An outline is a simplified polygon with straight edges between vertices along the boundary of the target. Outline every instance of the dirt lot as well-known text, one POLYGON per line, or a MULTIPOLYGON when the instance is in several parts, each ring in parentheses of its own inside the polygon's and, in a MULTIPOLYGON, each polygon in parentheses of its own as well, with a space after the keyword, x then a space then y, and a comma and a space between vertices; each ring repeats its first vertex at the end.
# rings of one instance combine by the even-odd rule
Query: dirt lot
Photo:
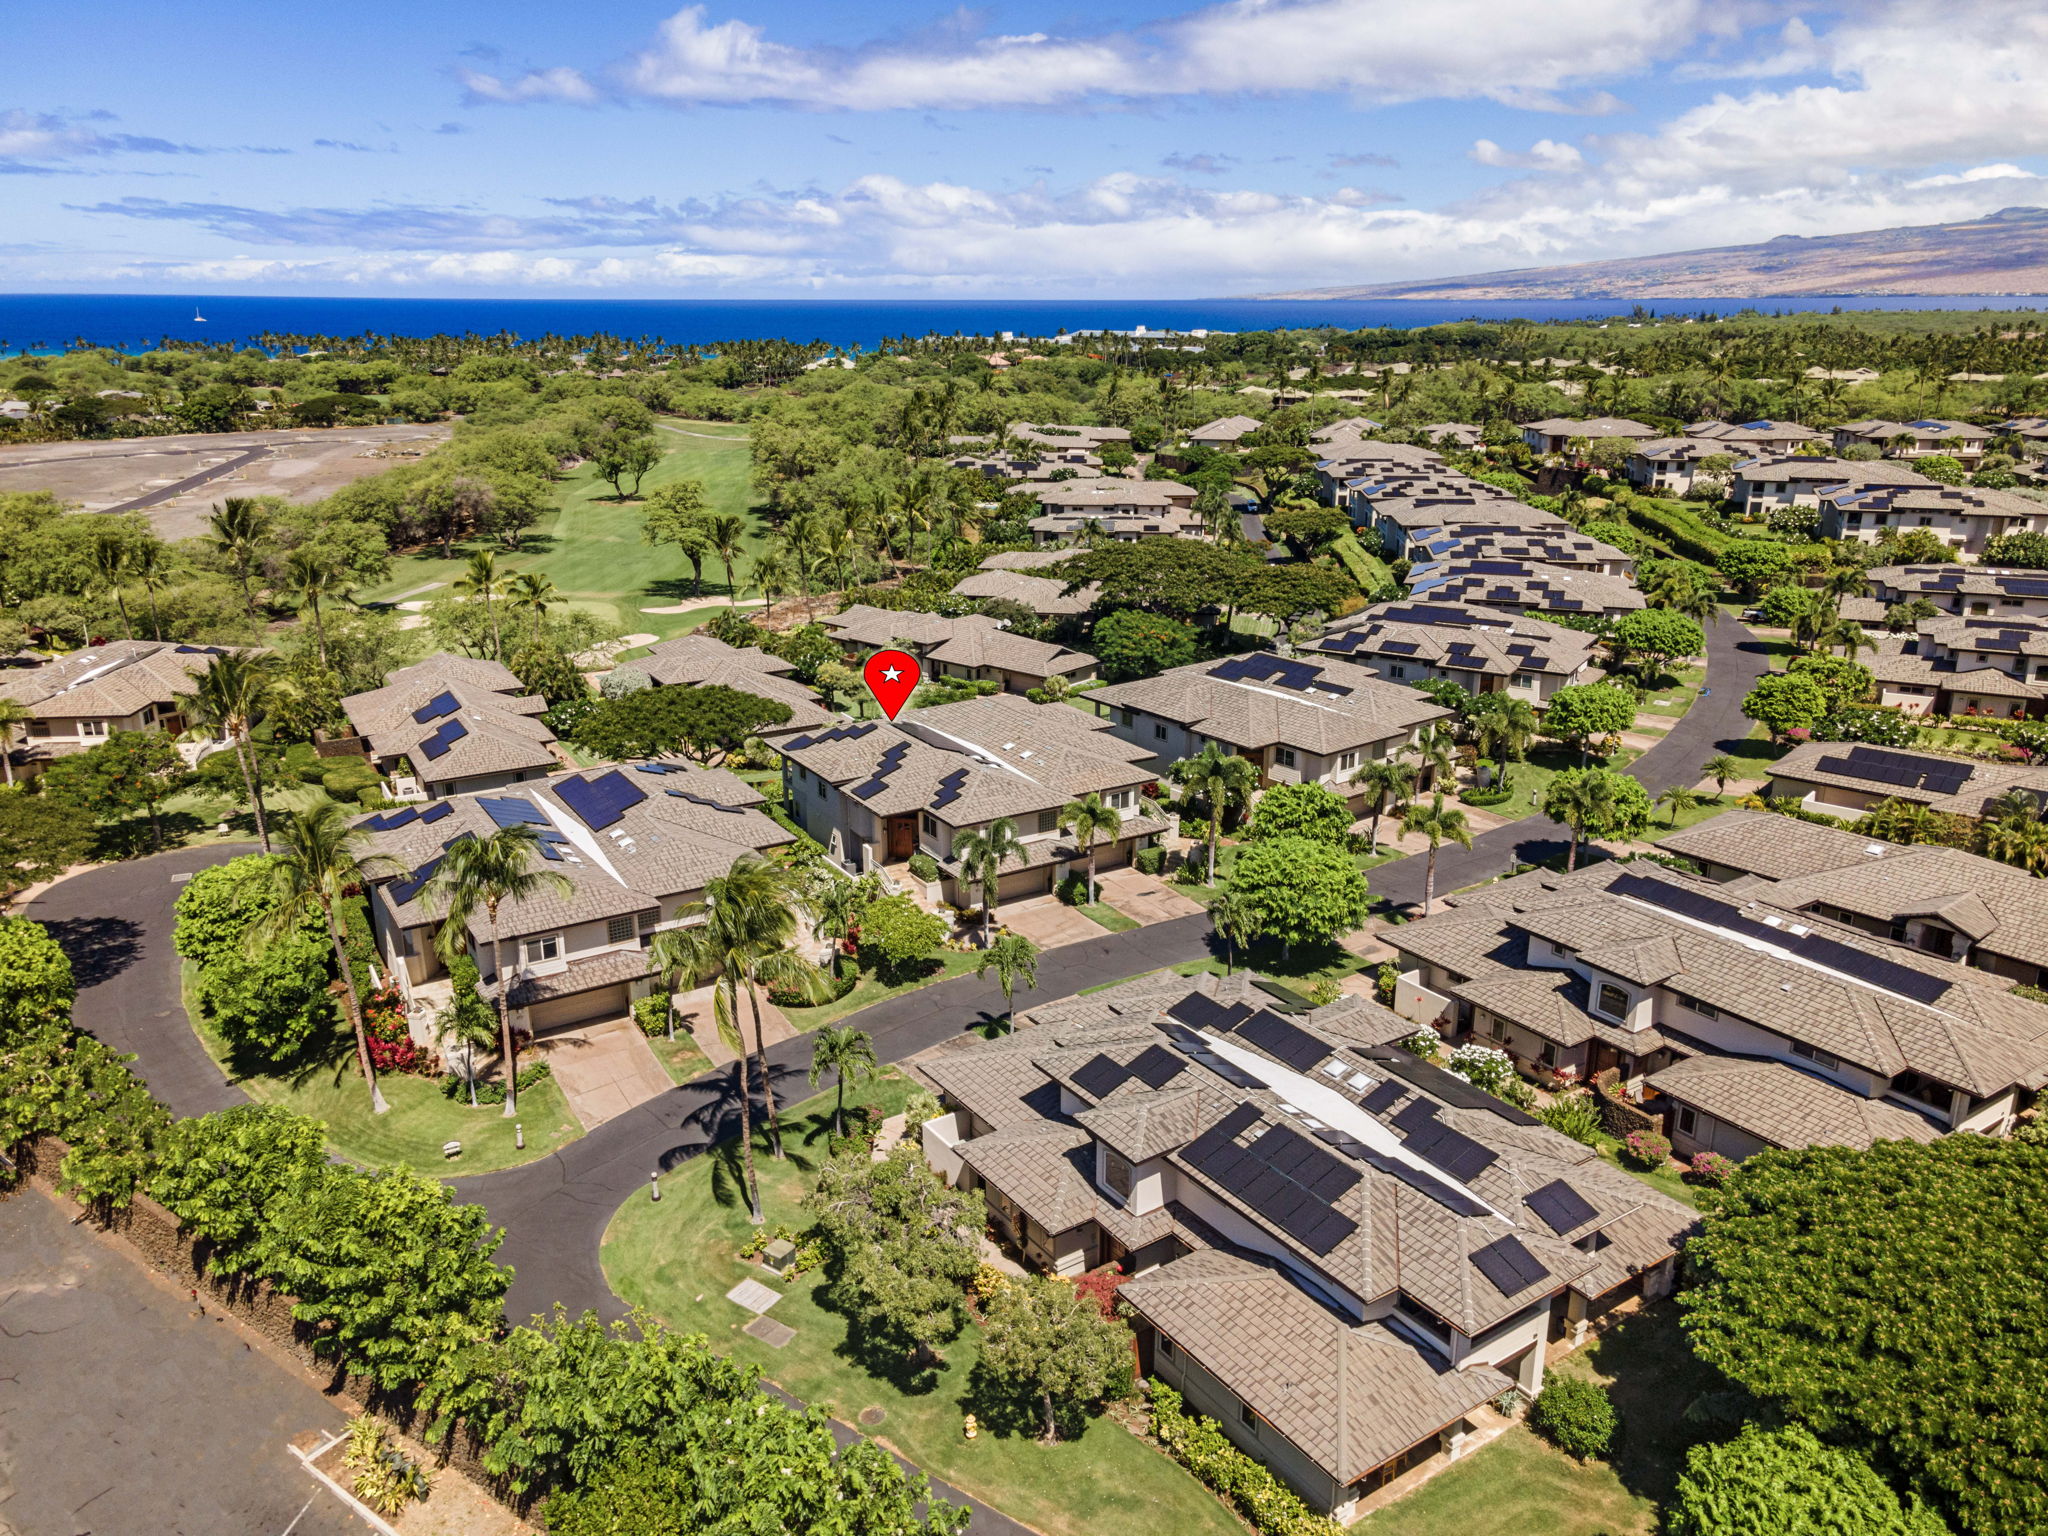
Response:
POLYGON ((199 533, 207 513, 224 496, 276 494, 302 501, 317 499, 356 479, 406 461, 446 439, 450 429, 443 424, 330 429, 300 429, 30 445, 0 449, 0 491, 48 491, 90 512, 140 510, 148 512, 160 535, 171 540, 199 533))

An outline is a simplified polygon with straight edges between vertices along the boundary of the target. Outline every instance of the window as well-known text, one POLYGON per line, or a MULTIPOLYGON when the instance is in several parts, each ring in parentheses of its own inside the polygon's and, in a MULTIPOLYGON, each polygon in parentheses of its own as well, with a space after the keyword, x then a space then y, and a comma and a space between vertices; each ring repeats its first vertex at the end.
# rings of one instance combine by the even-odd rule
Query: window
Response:
POLYGON ((1260 1419, 1257 1413, 1248 1404, 1241 1402, 1239 1409, 1239 1416, 1241 1424, 1255 1435, 1259 1432, 1260 1419))
POLYGON ((1388 676, 1393 679, 1405 679, 1407 675, 1406 665, 1401 664, 1390 664, 1388 676))
POLYGON ((1511 687, 1519 689, 1530 689, 1536 686, 1536 679, 1533 674, 1519 672, 1513 675, 1511 682, 1511 687))
POLYGON ((1840 1059, 1832 1054, 1800 1041, 1792 1041, 1791 1046, 1792 1054, 1825 1069, 1838 1069, 1841 1064, 1840 1059))
POLYGON ((1540 1062, 1547 1067, 1554 1067, 1556 1063, 1556 1048, 1554 1044, 1546 1042, 1542 1047, 1540 1053, 1540 1062))
POLYGON ((660 920, 660 912, 658 908, 643 912, 638 915, 638 931, 644 934, 653 930, 658 924, 660 920))
POLYGON ((1155 739, 1161 740, 1165 740, 1168 734, 1166 726, 1162 723, 1154 725, 1153 732, 1155 739))
POLYGON ((1119 723, 1125 727, 1129 727, 1133 725, 1134 718, 1132 710, 1123 710, 1119 712, 1119 723))
POLYGON ((623 943, 634 938, 636 930, 636 922, 633 916, 612 917, 608 922, 607 929, 608 943, 623 943))
POLYGON ((561 935, 552 934, 523 940, 522 949, 525 963, 529 965, 559 959, 561 955, 561 935))
POLYGON ((1279 766, 1291 769, 1297 767, 1297 759, 1296 752, 1292 749, 1284 747, 1275 747, 1275 762, 1279 766))
POLYGON ((1113 1149, 1105 1146, 1102 1153, 1104 1185, 1114 1193, 1127 1199, 1132 1191, 1133 1171, 1129 1161, 1113 1149))
POLYGON ((103 720, 81 720, 78 729, 79 737, 102 739, 108 737, 108 723, 103 720))
POLYGON ((1721 1015, 1719 1010, 1713 1006, 1684 993, 1679 993, 1675 995, 1681 1005, 1691 1011, 1709 1019, 1719 1019, 1721 1015))
POLYGON ((1555 956, 1570 958, 1573 952, 1568 946, 1551 940, 1548 946, 1551 953, 1555 956))
POLYGON ((1625 988, 1609 983, 1601 983, 1598 990, 1596 1011, 1617 1019, 1626 1014, 1629 1004, 1629 996, 1625 988))
POLYGON ((1695 1133, 1697 1118, 1695 1111, 1690 1108, 1680 1108, 1677 1118, 1678 1128, 1682 1134, 1691 1135, 1695 1133))
POLYGON ((1351 770, 1357 766, 1360 755, 1356 752, 1348 752, 1340 755, 1337 762, 1337 768, 1341 771, 1351 770))
POLYGON ((1500 1041, 1506 1039, 1506 1031, 1503 1022, 1498 1016, 1488 1015, 1486 1021, 1488 1037, 1496 1041, 1500 1041))
POLYGON ((921 818, 921 827, 925 834, 936 835, 937 828, 935 819, 930 814, 923 814, 921 818))
POLYGON ((1164 1357, 1173 1358, 1178 1353, 1173 1340, 1160 1333, 1156 1338, 1158 1352, 1164 1357))

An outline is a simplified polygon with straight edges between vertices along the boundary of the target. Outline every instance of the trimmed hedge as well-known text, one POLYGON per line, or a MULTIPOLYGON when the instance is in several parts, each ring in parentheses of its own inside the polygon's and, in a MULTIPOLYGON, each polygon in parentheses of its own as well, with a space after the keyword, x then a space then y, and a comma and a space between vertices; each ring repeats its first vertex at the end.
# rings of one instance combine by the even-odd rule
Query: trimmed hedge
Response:
MULTIPOLYGON (((518 1071, 516 1079, 518 1090, 523 1093, 539 1082, 552 1077, 551 1065, 544 1061, 528 1065, 518 1071)), ((476 1097, 479 1105, 502 1105, 505 1100, 505 1089, 502 1080, 493 1079, 488 1081, 479 1081, 476 1086, 476 1097)), ((458 1073, 444 1076, 441 1089, 446 1097, 467 1100, 469 1091, 468 1079, 458 1073)))
POLYGON ((1181 1394, 1155 1381, 1151 1389, 1151 1431, 1170 1454, 1208 1487, 1231 1504, 1246 1521, 1265 1536, 1338 1536, 1343 1527, 1313 1511, 1271 1471, 1231 1443, 1215 1420, 1183 1411, 1181 1394))
POLYGON ((1527 1417, 1530 1427, 1565 1453, 1582 1461, 1608 1454, 1619 1426, 1618 1415, 1604 1388, 1585 1378, 1554 1373, 1548 1375, 1527 1417))
POLYGON ((1139 873, 1157 876, 1163 872, 1166 854, 1163 848, 1157 846, 1138 850, 1134 857, 1134 864, 1139 873))
POLYGON ((828 992, 814 1001, 799 994, 771 988, 766 989, 767 999, 777 1007, 785 1010, 817 1007, 843 999, 858 985, 861 978, 857 970, 849 968, 831 980, 828 992))

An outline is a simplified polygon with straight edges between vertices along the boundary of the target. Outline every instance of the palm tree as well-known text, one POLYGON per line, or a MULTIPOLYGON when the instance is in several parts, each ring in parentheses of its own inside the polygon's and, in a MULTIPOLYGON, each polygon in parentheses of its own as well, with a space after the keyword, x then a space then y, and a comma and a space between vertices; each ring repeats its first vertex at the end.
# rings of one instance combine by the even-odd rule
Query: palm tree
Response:
POLYGON ((1689 785, 1673 784, 1665 788, 1656 798, 1656 803, 1670 805, 1669 825, 1675 829, 1677 815, 1700 804, 1703 798, 1689 785))
POLYGON ((492 641, 493 659, 502 662, 503 657, 497 610, 493 602, 500 592, 500 579, 495 567, 495 554, 488 550, 479 550, 471 555, 463 576, 453 583, 453 591, 460 596, 480 599, 483 603, 492 641))
POLYGON ((4 782, 11 787, 14 782, 11 758, 15 728, 34 718, 28 707, 11 698, 0 696, 0 775, 4 775, 4 782))
POLYGON ((452 1040, 462 1048, 463 1068, 472 1109, 477 1108, 477 1060, 479 1051, 488 1052, 498 1045, 499 1027, 491 1011, 453 1003, 436 1014, 435 1025, 441 1038, 452 1040))
POLYGON ((260 763, 250 733, 262 716, 275 667, 275 659, 232 650, 215 657, 208 669, 196 678, 193 693, 175 696, 177 704, 199 729, 229 742, 238 759, 263 852, 271 852, 260 763))
POLYGON ((865 908, 873 898, 873 891, 868 882, 827 875, 806 895, 805 902, 813 914, 812 936, 831 941, 831 971, 836 980, 842 972, 842 943, 852 935, 865 908))
POLYGON ((1717 788, 1717 798, 1725 795, 1727 783, 1742 776, 1744 769, 1742 761, 1731 754, 1722 753, 1709 758, 1701 766, 1702 775, 1714 778, 1717 788))
POLYGON ((1419 756, 1423 788, 1439 789, 1445 781, 1454 777, 1455 753, 1455 734, 1447 723, 1439 720, 1425 728, 1409 749, 1419 756))
POLYGON ((541 642, 542 625, 548 608, 561 597, 550 577, 537 572, 521 572, 510 577, 504 586, 504 596, 508 603, 531 614, 533 622, 532 644, 537 648, 541 642))
POLYGON ((849 1081, 857 1085, 876 1076, 880 1069, 870 1034, 852 1026, 828 1026, 816 1032, 808 1081, 815 1088, 828 1071, 834 1074, 836 1090, 833 1124, 835 1138, 844 1136, 844 1094, 849 1081))
POLYGON ((103 530, 93 544, 90 557, 93 571, 115 599, 126 638, 134 640, 133 626, 126 609, 122 581, 128 566, 125 549, 110 532, 103 530))
POLYGON ((740 594, 734 580, 735 562, 743 546, 747 529, 746 520, 737 513, 713 513, 704 514, 701 525, 707 541, 724 568, 729 600, 736 600, 740 594))
POLYGON ((1414 790, 1418 775, 1417 765, 1398 758, 1388 757, 1367 761, 1353 776, 1351 782, 1364 786, 1372 793, 1371 836, 1370 852, 1376 855, 1378 825, 1389 802, 1405 805, 1414 790))
POLYGON ((167 572, 167 550, 161 540, 151 537, 131 547, 128 552, 128 566, 135 579, 144 587, 150 610, 152 637, 160 642, 162 637, 157 598, 167 572))
POLYGON ((1237 947, 1248 947, 1257 938, 1259 931, 1258 913, 1242 895, 1226 892, 1211 903, 1209 913, 1213 927, 1226 944, 1226 975, 1234 971, 1234 955, 1237 947))
POLYGON ((993 911, 998 901, 1000 881, 1004 865, 1013 860, 1022 865, 1029 857, 1014 822, 1009 817, 1001 817, 990 823, 985 829, 971 830, 954 839, 953 850, 963 875, 973 884, 979 885, 983 899, 982 932, 983 948, 986 952, 991 940, 993 911))
POLYGON ((778 547, 772 546, 756 554, 751 564, 750 573, 751 583, 762 596, 764 610, 772 610, 778 599, 790 592, 795 577, 786 553, 778 547))
POLYGON ((702 916, 703 924, 669 931, 656 937, 657 950, 667 938, 676 959, 663 962, 663 969, 679 969, 694 954, 696 976, 722 971, 731 990, 732 1013, 737 1028, 739 987, 744 987, 753 1024, 754 1042, 774 1157, 784 1157, 766 1054, 759 995, 763 986, 821 1000, 827 988, 823 972, 796 953, 792 945, 798 930, 799 875, 750 852, 737 857, 726 874, 705 881, 703 901, 676 908, 676 918, 686 921, 702 916))
POLYGON ((379 1088, 369 1050, 360 1000, 336 911, 345 894, 385 871, 397 872, 397 862, 381 855, 360 856, 358 850, 364 834, 351 824, 342 805, 328 800, 309 812, 287 816, 278 831, 279 852, 271 867, 277 901, 275 910, 251 929, 251 948, 261 949, 294 932, 310 910, 318 910, 326 927, 355 1041, 358 1065, 368 1085, 373 1113, 382 1114, 390 1109, 379 1088))
POLYGON ((328 667, 328 651, 320 605, 322 597, 343 592, 344 573, 339 563, 307 546, 301 546, 288 554, 283 571, 283 588, 301 610, 310 612, 316 632, 316 643, 322 668, 328 667))
POLYGON ((1090 793, 1068 803, 1059 810, 1057 824, 1062 831, 1071 831, 1077 844, 1088 856, 1088 901, 1092 905, 1096 898, 1096 842, 1100 838, 1114 839, 1121 829, 1122 817, 1116 809, 1103 800, 1099 792, 1090 793))
POLYGON ((1501 768, 1500 783, 1504 788, 1508 782, 1508 762, 1523 760, 1528 745, 1540 726, 1534 707, 1527 701, 1502 692, 1481 695, 1474 703, 1469 719, 1480 754, 1497 760, 1501 768))
POLYGON ((976 976, 981 979, 989 968, 995 968, 1005 999, 1005 1020, 1008 1028, 1014 1032, 1014 987, 1020 979, 1028 989, 1036 989, 1035 961, 1039 951, 1037 946, 1024 935, 1007 932, 985 947, 977 961, 976 976))
POLYGON ((241 588, 247 612, 253 618, 256 612, 251 579, 260 557, 267 521, 260 502, 253 498, 235 497, 226 499, 210 516, 207 542, 226 562, 241 588))
POLYGON ((509 1018, 510 979, 503 966, 499 918, 506 903, 531 901, 545 894, 566 898, 574 888, 563 874, 533 867, 541 855, 539 834, 532 824, 518 823, 497 829, 487 837, 464 836, 445 850, 423 890, 428 906, 445 905, 446 913, 435 943, 445 963, 468 951, 470 923, 481 911, 490 935, 495 1010, 497 1014, 506 1098, 504 1115, 516 1113, 516 1055, 509 1018))
POLYGON ((1552 782, 1545 794, 1543 811, 1551 819, 1570 826, 1572 834, 1568 854, 1567 873, 1573 872, 1586 826, 1607 821, 1614 805, 1611 775, 1604 773, 1581 773, 1574 777, 1561 776, 1552 782))
POLYGON ((1228 810, 1246 806, 1257 786, 1258 771, 1248 760, 1226 751, 1218 742, 1210 741, 1193 757, 1179 760, 1169 768, 1169 777, 1209 804, 1209 827, 1207 876, 1213 883, 1222 815, 1228 810))
POLYGON ((1432 908, 1438 851, 1441 843, 1447 840, 1456 842, 1469 850, 1473 844, 1466 815, 1463 811, 1446 807, 1442 792, 1438 790, 1428 811, 1412 807, 1403 819, 1402 828, 1404 834, 1420 833, 1428 838, 1423 916, 1428 916, 1432 908))

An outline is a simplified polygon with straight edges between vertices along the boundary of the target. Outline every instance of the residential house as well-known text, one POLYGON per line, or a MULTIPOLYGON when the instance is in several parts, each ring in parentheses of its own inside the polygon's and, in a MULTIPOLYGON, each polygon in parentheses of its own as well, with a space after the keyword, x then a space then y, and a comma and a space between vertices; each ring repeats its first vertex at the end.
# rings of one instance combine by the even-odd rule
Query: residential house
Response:
MULTIPOLYGON (((661 761, 563 773, 494 793, 466 794, 368 817, 357 824, 366 834, 366 852, 394 860, 404 873, 373 875, 368 891, 373 933, 382 969, 399 981, 423 1044, 434 1009, 447 1001, 449 983, 436 939, 447 913, 428 893, 429 882, 452 843, 519 823, 535 828, 544 869, 568 880, 567 892, 546 889, 498 908, 497 935, 512 1024, 521 1033, 537 1034, 626 1013, 633 999, 655 990, 644 951, 656 933, 689 922, 677 910, 700 901, 706 880, 725 873, 738 857, 790 845, 793 835, 761 812, 765 797, 731 773, 661 761)), ((488 919, 479 911, 467 926, 468 947, 493 997, 502 980, 488 919)))
POLYGON ((2000 422, 1990 430, 1994 437, 2009 436, 2018 439, 2024 457, 2039 458, 2048 452, 2048 417, 2036 416, 2019 416, 2000 422))
POLYGON ((1989 539, 2011 533, 2048 531, 2048 505, 2008 491, 1940 485, 1902 487, 1866 484, 1825 488, 1820 495, 1821 536, 1877 544, 1885 528, 1930 528, 1946 545, 1972 557, 1980 556, 1989 539))
POLYGON ((1636 490, 1684 497, 1707 475, 1702 466, 1709 460, 1725 459, 1737 456, 1729 444, 1718 440, 1688 436, 1656 437, 1637 444, 1627 461, 1623 473, 1636 490))
MULTIPOLYGON (((1043 622, 1072 617, 1088 612, 1099 595, 1099 584, 1088 583, 1069 595, 1066 590, 1068 584, 1063 578, 1040 576, 1016 569, 986 568, 959 581, 952 590, 960 598, 1014 602, 1028 609, 1043 622)), ((1053 552, 1058 560, 1068 559, 1070 552, 1063 549, 1053 552)))
POLYGON ((1440 449, 1447 446, 1465 450, 1476 450, 1484 444, 1483 429, 1473 424, 1454 422, 1440 422, 1412 429, 1428 443, 1440 449))
POLYGON ((178 701, 229 647, 203 646, 161 641, 120 640, 87 647, 43 666, 0 673, 0 696, 22 705, 29 713, 9 754, 15 761, 31 768, 92 748, 116 732, 162 730, 177 736, 190 725, 178 701))
POLYGON ((1131 435, 1127 429, 1110 426, 1045 425, 1018 421, 1008 427, 1008 436, 1017 442, 1057 451, 1078 447, 1091 452, 1110 442, 1128 443, 1131 435))
POLYGON ((1739 458, 1768 454, 1795 454, 1804 446, 1828 442, 1828 435, 1796 423, 1762 420, 1733 424, 1712 420, 1703 420, 1684 427, 1684 435, 1690 438, 1717 441, 1727 445, 1727 450, 1739 458))
POLYGON ((1161 768, 1196 754, 1212 740, 1257 767, 1262 783, 1317 782, 1358 804, 1365 794, 1349 782, 1364 761, 1392 756, 1415 742, 1424 726, 1450 713, 1410 687, 1382 681, 1349 664, 1324 666, 1264 652, 1178 667, 1151 678, 1114 684, 1091 691, 1086 697, 1123 739, 1153 755, 1161 768))
POLYGON ((1106 477, 1063 481, 1031 487, 1028 493, 1040 503, 1043 514, 1027 524, 1038 544, 1071 543, 1082 531, 1096 530, 1118 540, 1129 541, 1152 535, 1186 537, 1202 535, 1202 521, 1192 510, 1197 491, 1177 482, 1106 477))
POLYGON ((1760 517, 1775 509, 1790 506, 1819 508, 1824 494, 1846 488, 1860 489, 1868 486, 1925 487, 1936 483, 1898 461, 1851 460, 1817 455, 1772 455, 1745 458, 1736 464, 1727 497, 1749 517, 1760 517))
POLYGON ((2048 619, 1947 616, 1920 621, 1912 635, 1887 635, 1877 639, 1875 654, 1864 660, 1877 682, 1878 703, 1914 714, 1987 715, 2004 718, 2038 716, 2048 698, 2048 619))
POLYGON ((1373 536, 1389 558, 1398 558, 1421 537, 1471 528, 1497 532, 1516 531, 1531 534, 1570 534, 1575 530, 1558 514, 1527 505, 1503 493, 1482 495, 1468 488, 1453 488, 1440 493, 1377 496, 1353 504, 1352 520, 1362 537, 1373 536))
POLYGON ((1346 1521, 1403 1473, 1456 1459, 1484 1441, 1485 1404, 1509 1390, 1540 1391, 1547 1361, 1670 1287, 1697 1215, 1526 1114, 1392 1043, 1414 1027, 1362 998, 1312 1008, 1260 978, 1155 974, 1028 1011, 1026 1028, 927 1059, 947 1112, 921 1127, 925 1155, 944 1177, 983 1191, 997 1238, 1036 1268, 1069 1275, 1114 1262, 1129 1276, 1117 1293, 1132 1315, 1142 1373, 1174 1390, 1317 1510, 1346 1521))
POLYGON ((1562 877, 1543 870, 1451 898, 1453 910, 1392 931, 1400 973, 1394 1010, 1445 1035, 1502 1049, 1538 1081, 1585 1081, 1610 1073, 1662 1123, 1681 1156, 1709 1150, 1739 1160, 1767 1146, 1866 1145, 1877 1139, 1931 1140, 1952 1131, 2004 1132, 2026 1096, 2048 1081, 2048 1007, 2013 996, 2002 981, 1812 913, 1783 909, 1772 886, 1731 888, 1658 867, 1609 861, 1562 877))
POLYGON ((1363 668, 1384 681, 1411 686, 1440 679, 1453 681, 1473 694, 1506 693, 1542 710, 1559 687, 1595 681, 1599 676, 1596 638, 1587 633, 1497 609, 1450 603, 1419 603, 1402 599, 1371 606, 1333 624, 1305 648, 1317 657, 1344 661, 1363 668))
POLYGON ((443 653, 390 674, 386 686, 342 699, 342 708, 368 760, 387 781, 392 798, 404 800, 445 798, 545 777, 565 765, 553 746, 555 734, 542 719, 548 701, 528 693, 515 674, 498 662, 443 653))
POLYGON ((1226 416, 1189 430, 1183 435, 1190 446, 1219 449, 1234 449, 1242 439, 1261 429, 1262 423, 1257 420, 1242 414, 1226 416))
POLYGON ((1935 454, 1950 456, 1967 468, 1974 468, 1986 450, 1992 431, 1961 421, 1937 419, 1923 419, 1902 423, 1879 420, 1865 420, 1836 427, 1831 435, 1836 452, 1857 445, 1879 447, 1886 455, 1910 459, 1935 454))
POLYGON ((1624 418, 1596 417, 1587 419, 1551 418, 1524 424, 1520 429, 1524 442, 1537 454, 1563 454, 1572 439, 1581 438, 1589 442, 1615 438, 1648 441, 1665 435, 1650 426, 1624 418))
POLYGON ((1407 577, 1412 599, 1470 604, 1518 613, 1528 611, 1615 616, 1645 607, 1645 600, 1627 578, 1512 559, 1455 560, 1415 566, 1407 577))
POLYGON ((782 741, 786 801, 791 813, 834 862, 852 873, 904 864, 920 850, 940 863, 943 898, 956 906, 978 907, 982 899, 971 872, 961 867, 957 852, 962 836, 1008 818, 1026 851, 1008 861, 999 888, 999 903, 1047 894, 1062 875, 1085 866, 1087 851, 1057 825, 1062 806, 1095 793, 1123 817, 1119 836, 1094 845, 1098 869, 1122 866, 1169 827, 1170 820, 1144 792, 1156 779, 1144 753, 1135 751, 1082 711, 993 696, 901 713, 894 724, 870 720, 782 741))
POLYGON ((1070 683, 1089 682, 1096 674, 1096 659, 1090 654, 1011 633, 1000 620, 982 615, 951 616, 857 605, 822 621, 830 635, 853 658, 895 646, 917 656, 928 680, 995 681, 1009 694, 1041 688, 1050 677, 1060 676, 1070 683))
POLYGON ((1632 577, 1635 559, 1616 547, 1576 531, 1532 530, 1481 523, 1450 526, 1414 532, 1401 554, 1418 564, 1471 563, 1495 561, 1527 562, 1624 578, 1632 577))
POLYGON ((1936 564, 1873 567, 1866 573, 1873 599, 1887 606, 1923 597, 1945 612, 1978 616, 2033 617, 2048 615, 2048 573, 2019 569, 2002 569, 1945 562, 1936 564))
POLYGON ((1768 793, 1774 798, 1797 800, 1804 808, 1850 819, 1889 799, 1968 817, 1982 817, 1990 801, 2018 790, 2048 804, 2048 767, 1986 762, 1933 753, 1841 743, 1807 742, 1771 765, 1768 793))
POLYGON ((770 742, 780 735, 827 726, 837 718, 812 690, 793 678, 794 666, 756 647, 732 647, 703 632, 678 637, 652 645, 641 655, 622 665, 646 674, 656 686, 722 686, 787 705, 792 713, 785 723, 763 727, 759 734, 770 742))
POLYGON ((2048 883, 2014 866, 1942 845, 1899 846, 1847 830, 1778 816, 1768 811, 1726 811, 1662 840, 1663 849, 1692 861, 1710 880, 1744 882, 1744 889, 1783 909, 1809 913, 1976 968, 2021 985, 2048 987, 2048 883))

